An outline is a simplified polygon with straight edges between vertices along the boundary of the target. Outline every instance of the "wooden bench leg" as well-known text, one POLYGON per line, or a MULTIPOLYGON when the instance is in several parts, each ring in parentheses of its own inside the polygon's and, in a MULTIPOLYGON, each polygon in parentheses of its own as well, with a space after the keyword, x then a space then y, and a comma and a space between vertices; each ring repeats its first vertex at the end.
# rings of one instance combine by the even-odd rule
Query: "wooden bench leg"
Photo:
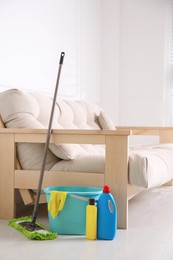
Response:
POLYGON ((12 134, 8 135, 4 134, 1 134, 0 137, 0 219, 9 219, 14 217, 15 215, 16 209, 15 200, 14 179, 14 168, 15 164, 14 159, 15 158, 14 135, 12 134))
POLYGON ((107 136, 106 139, 107 148, 106 153, 105 177, 105 184, 107 184, 110 186, 112 195, 113 195, 117 206, 117 225, 119 229, 127 229, 128 227, 128 206, 127 191, 128 169, 128 137, 126 136, 116 136, 112 137, 107 136))

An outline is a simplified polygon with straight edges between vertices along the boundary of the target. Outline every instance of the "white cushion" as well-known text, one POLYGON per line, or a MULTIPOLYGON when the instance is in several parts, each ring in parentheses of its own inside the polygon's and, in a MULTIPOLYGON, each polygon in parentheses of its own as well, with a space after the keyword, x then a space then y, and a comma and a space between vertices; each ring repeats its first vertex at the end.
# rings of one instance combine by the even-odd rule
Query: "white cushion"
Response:
POLYGON ((13 117, 15 117, 15 115, 19 113, 23 113, 26 115, 31 115, 36 118, 38 115, 39 111, 39 107, 37 102, 35 98, 33 98, 30 94, 26 93, 23 92, 17 89, 12 89, 1 93, 0 96, 0 110, 2 119, 7 125, 7 127, 10 127, 10 124, 9 124, 12 119, 13 122, 13 117))
MULTIPOLYGON (((17 148, 18 158, 22 167, 22 169, 27 170, 27 169, 34 170, 40 170, 43 160, 44 144, 31 144, 33 143, 25 144, 21 143, 17 145, 17 148)), ((48 150, 46 163, 45 168, 45 170, 50 170, 50 169, 55 163, 59 161, 59 160, 54 154, 49 151, 48 150)))
POLYGON ((76 144, 55 144, 51 143, 50 145, 49 143, 49 148, 52 152, 55 155, 60 158, 64 160, 71 160, 77 157, 79 152, 79 146, 76 144))
MULTIPOLYGON (((49 121, 52 105, 52 98, 37 92, 28 93, 15 89, 11 89, 0 94, 0 107, 1 115, 6 127, 17 128, 48 128, 49 121)), ((58 99, 55 106, 52 128, 57 129, 100 129, 100 125, 98 121, 98 116, 100 112, 100 107, 97 105, 90 102, 82 101, 71 101, 58 99)), ((104 150, 104 146, 92 145, 64 144, 50 144, 49 147, 48 164, 47 168, 49 168, 61 159, 70 160, 77 157, 81 154, 100 154, 104 150)), ((40 160, 43 152, 41 152, 44 148, 42 144, 18 144, 18 155, 22 168, 27 169, 29 166, 35 169, 35 168, 40 166, 40 160), (35 148, 35 152, 31 153, 34 146, 35 148), (37 156, 39 151, 41 156, 37 156)))
MULTIPOLYGON (((19 90, 13 89, 4 92, 0 94, 0 108, 1 114, 3 121, 8 128, 34 128, 41 129, 45 128, 36 118, 39 114, 39 107, 36 99, 28 93, 24 93, 19 90)), ((21 143, 17 145, 17 150, 18 158, 23 169, 28 169, 35 170, 40 169, 43 159, 44 148, 45 144, 39 144, 21 143)), ((60 160, 50 151, 48 151, 46 164, 45 166, 45 170, 49 170, 55 163, 60 160)))
POLYGON ((77 172, 100 173, 104 173, 105 161, 105 156, 100 154, 101 155, 86 154, 85 155, 79 156, 73 160, 71 160, 67 161, 63 160, 55 164, 51 169, 51 170, 58 171, 69 171, 77 172))
POLYGON ((150 188, 163 185, 164 183, 168 182, 173 179, 173 144, 167 144, 163 145, 150 146, 143 148, 139 148, 137 147, 130 150, 129 157, 129 182, 130 184, 145 188, 150 188))
POLYGON ((105 112, 101 111, 98 118, 101 128, 101 129, 106 130, 116 130, 116 129, 112 121, 109 117, 109 116, 104 113, 105 112))
MULTIPOLYGON (((100 112, 100 110, 99 106, 90 102, 82 101, 57 100, 57 106, 60 108, 59 112, 59 116, 57 120, 58 121, 54 121, 53 128, 60 129, 96 129, 96 130, 100 129, 100 126, 98 120, 98 116, 100 112)), ((98 148, 98 146, 92 145, 65 144, 50 144, 49 147, 52 152, 57 156, 62 159, 66 160, 70 160, 75 158, 79 156, 81 154, 92 153, 97 154, 98 148)))

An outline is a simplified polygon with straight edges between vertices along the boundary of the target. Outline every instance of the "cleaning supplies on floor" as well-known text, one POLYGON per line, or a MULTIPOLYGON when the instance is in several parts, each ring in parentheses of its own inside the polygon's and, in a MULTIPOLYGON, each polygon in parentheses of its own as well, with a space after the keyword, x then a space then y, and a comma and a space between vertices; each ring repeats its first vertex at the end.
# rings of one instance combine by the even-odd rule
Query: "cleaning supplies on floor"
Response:
POLYGON ((89 205, 87 205, 86 210, 86 238, 92 240, 98 239, 97 238, 97 206, 95 204, 95 199, 89 199, 89 205))
POLYGON ((117 211, 115 202, 113 197, 111 193, 110 194, 110 189, 108 185, 105 185, 103 189, 103 193, 100 196, 97 202, 98 213, 97 224, 97 237, 98 239, 109 240, 113 240, 116 234, 117 226, 117 211))
POLYGON ((67 194, 67 192, 57 191, 51 191, 50 194, 50 199, 48 205, 48 209, 50 212, 50 216, 51 214, 52 218, 55 218, 57 215, 58 217, 59 212, 63 209, 65 202, 67 194))
POLYGON ((44 188, 44 191, 46 195, 46 200, 48 205, 48 202, 49 204, 51 191, 67 192, 67 195, 63 209, 59 212, 58 216, 54 218, 53 219, 51 215, 49 210, 48 212, 49 224, 50 229, 52 232, 56 232, 60 235, 84 235, 85 237, 86 231, 86 208, 89 202, 90 197, 96 200, 97 200, 102 192, 102 188, 98 187, 78 186, 52 186, 50 187, 44 188))

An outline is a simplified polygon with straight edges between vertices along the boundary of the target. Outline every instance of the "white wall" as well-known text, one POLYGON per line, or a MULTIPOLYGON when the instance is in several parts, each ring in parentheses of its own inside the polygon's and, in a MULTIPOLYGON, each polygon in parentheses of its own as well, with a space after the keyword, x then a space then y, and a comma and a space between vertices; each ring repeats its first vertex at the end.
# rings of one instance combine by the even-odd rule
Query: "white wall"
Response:
POLYGON ((102 20, 101 33, 101 104, 104 109, 107 113, 113 120, 117 124, 119 121, 119 116, 120 112, 119 108, 120 104, 119 99, 119 72, 120 50, 120 0, 102 0, 102 20))
POLYGON ((59 95, 74 98, 86 99, 100 103, 116 124, 127 125, 162 125, 168 122, 167 106, 168 102, 165 80, 165 42, 167 7, 168 0, 48 0, 8 0, 0 2, 0 90, 13 87, 28 89, 42 90, 46 92, 52 93, 55 84, 60 52, 65 50, 66 54, 60 84, 60 90, 59 95))
POLYGON ((121 26, 120 49, 121 60, 120 65, 120 115, 120 124, 137 125, 164 125, 167 121, 167 115, 165 109, 165 95, 166 91, 165 78, 165 50, 166 44, 165 40, 167 7, 168 0, 123 0, 120 7, 121 13, 120 22, 121 26))
POLYGON ((165 74, 166 35, 168 23, 166 25, 168 12, 167 8, 169 0, 103 0, 102 34, 102 73, 101 71, 102 79, 101 84, 102 88, 101 103, 114 120, 115 124, 126 125, 161 125, 168 123, 167 104, 167 90, 165 74))
POLYGON ((80 99, 88 99, 95 102, 100 102, 100 80, 101 82, 100 73, 100 64, 101 48, 100 50, 101 42, 101 0, 81 0, 80 3, 81 7, 80 16, 80 87, 80 99))
POLYGON ((25 89, 41 90, 50 93, 54 90, 58 67, 59 59, 61 51, 65 51, 64 65, 62 71, 60 84, 59 95, 66 96, 70 98, 81 98, 90 99, 94 101, 100 101, 100 12, 100 0, 24 0, 7 0, 5 1, 0 1, 0 90, 15 87, 25 89))

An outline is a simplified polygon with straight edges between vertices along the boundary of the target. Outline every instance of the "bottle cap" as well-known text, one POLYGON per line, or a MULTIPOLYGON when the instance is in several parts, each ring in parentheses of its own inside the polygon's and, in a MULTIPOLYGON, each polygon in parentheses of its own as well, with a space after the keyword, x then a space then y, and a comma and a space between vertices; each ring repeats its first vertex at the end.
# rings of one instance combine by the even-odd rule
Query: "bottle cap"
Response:
POLYGON ((89 205, 95 205, 95 199, 91 198, 89 200, 89 205))
POLYGON ((103 193, 110 193, 110 187, 107 185, 105 185, 103 189, 103 193))

